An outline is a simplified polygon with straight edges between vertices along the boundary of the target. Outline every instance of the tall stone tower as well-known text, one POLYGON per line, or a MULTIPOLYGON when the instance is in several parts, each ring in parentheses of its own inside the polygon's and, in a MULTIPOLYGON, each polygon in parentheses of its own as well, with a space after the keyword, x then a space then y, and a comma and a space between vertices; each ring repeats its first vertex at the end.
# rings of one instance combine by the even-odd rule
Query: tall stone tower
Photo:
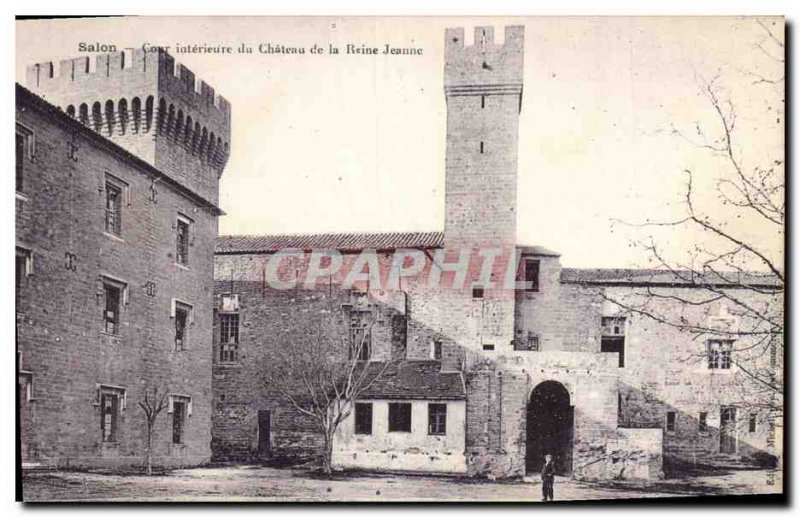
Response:
POLYGON ((518 122, 523 88, 523 56, 524 28, 520 26, 505 27, 505 41, 503 45, 495 44, 493 27, 476 27, 473 46, 465 46, 463 28, 446 29, 444 85, 447 104, 446 179, 446 206, 445 241, 448 246, 481 245, 514 245, 516 237, 516 205, 518 122))
POLYGON ((109 138, 191 190, 215 204, 218 200, 218 181, 229 156, 231 116, 230 104, 203 81, 198 80, 192 71, 176 63, 168 53, 159 49, 146 52, 142 49, 121 52, 60 61, 57 66, 52 61, 28 66, 25 80, 29 88, 83 123, 109 138))
POLYGON ((445 249, 451 256, 462 250, 470 250, 472 258, 469 268, 470 284, 453 295, 460 309, 453 318, 454 331, 465 348, 491 355, 511 350, 514 337, 514 291, 507 288, 508 264, 515 256, 518 125, 523 85, 523 58, 524 28, 520 26, 505 27, 505 40, 503 44, 495 44, 493 27, 476 27, 473 45, 465 46, 463 28, 446 29, 444 84, 447 108, 445 249), (490 282, 474 282, 479 278, 484 279, 480 255, 490 249, 500 252, 493 263, 490 282))

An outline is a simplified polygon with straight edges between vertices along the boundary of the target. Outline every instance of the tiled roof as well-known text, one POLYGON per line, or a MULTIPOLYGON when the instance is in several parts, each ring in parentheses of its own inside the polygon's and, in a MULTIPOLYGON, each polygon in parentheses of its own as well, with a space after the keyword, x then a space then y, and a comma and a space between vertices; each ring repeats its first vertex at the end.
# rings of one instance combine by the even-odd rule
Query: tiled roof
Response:
POLYGON ((319 249, 335 249, 343 251, 359 251, 365 249, 430 248, 437 248, 443 245, 443 232, 395 232, 388 233, 319 234, 297 235, 227 235, 219 236, 216 241, 216 253, 266 253, 278 251, 284 249, 300 249, 304 250, 319 249))
POLYGON ((364 400, 386 399, 391 400, 462 400, 466 398, 464 383, 461 373, 456 371, 440 372, 441 365, 439 361, 427 360, 411 360, 392 364, 387 367, 386 363, 376 362, 367 363, 369 370, 367 381, 381 373, 358 398, 364 400))
MULTIPOLYGON (((287 249, 311 250, 316 249, 334 249, 342 251, 359 251, 365 249, 388 250, 403 248, 432 249, 444 246, 444 232, 387 232, 385 233, 340 233, 293 235, 222 235, 217 237, 215 253, 221 254, 269 253, 287 249)), ((540 246, 519 246, 523 253, 558 257, 558 253, 540 246)))
POLYGON ((560 253, 554 251, 542 246, 530 245, 517 245, 517 248, 519 248, 523 254, 530 254, 542 256, 560 257, 560 253))
POLYGON ((692 285, 700 286, 704 285, 727 286, 736 285, 782 287, 777 277, 768 274, 746 273, 725 273, 720 275, 711 273, 703 276, 692 275, 690 271, 675 271, 652 269, 583 269, 563 268, 561 274, 561 283, 576 283, 606 285, 692 285))

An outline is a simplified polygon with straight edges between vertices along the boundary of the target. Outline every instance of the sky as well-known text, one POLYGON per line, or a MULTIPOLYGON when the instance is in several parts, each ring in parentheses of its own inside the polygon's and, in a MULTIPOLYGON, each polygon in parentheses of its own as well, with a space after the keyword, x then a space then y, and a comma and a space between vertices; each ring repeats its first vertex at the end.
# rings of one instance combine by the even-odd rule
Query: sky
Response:
MULTIPOLYGON (((748 168, 783 157, 782 85, 755 84, 753 72, 774 78, 783 74, 777 51, 754 18, 616 18, 560 17, 516 18, 394 17, 374 18, 144 17, 93 20, 21 21, 16 22, 16 76, 23 85, 25 64, 80 56, 79 43, 112 43, 118 46, 209 44, 254 47, 253 54, 172 54, 232 103, 231 156, 220 184, 220 234, 418 231, 442 231, 444 226, 445 102, 443 91, 444 28, 465 26, 468 45, 475 25, 493 25, 499 38, 505 24, 525 25, 525 66, 518 163, 518 243, 542 245, 560 252, 565 267, 647 267, 649 254, 632 243, 646 239, 653 231, 626 224, 680 218, 687 167, 696 173, 697 205, 729 223, 779 261, 783 251, 782 233, 722 210, 712 187, 726 171, 725 160, 673 134, 673 127, 692 137, 717 134, 720 129, 707 99, 699 91, 703 81, 714 77, 737 112, 736 151, 748 168), (298 47, 392 46, 422 48, 422 55, 295 55, 259 54, 260 43, 298 47)), ((695 232, 658 230, 656 237, 677 260, 685 260, 686 250, 708 236, 695 232)), ((761 18, 764 23, 782 37, 781 18, 761 18)))

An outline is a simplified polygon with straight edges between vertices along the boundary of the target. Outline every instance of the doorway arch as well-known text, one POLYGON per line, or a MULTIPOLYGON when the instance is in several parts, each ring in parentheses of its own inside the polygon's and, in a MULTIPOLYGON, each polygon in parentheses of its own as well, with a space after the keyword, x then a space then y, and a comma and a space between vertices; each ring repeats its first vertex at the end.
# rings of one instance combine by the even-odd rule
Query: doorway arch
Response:
POLYGON ((568 391, 561 383, 554 381, 544 381, 533 389, 528 403, 526 424, 526 472, 530 474, 540 472, 543 464, 545 454, 552 454, 556 473, 562 475, 570 475, 572 468, 572 449, 574 410, 570 403, 570 396, 568 391))

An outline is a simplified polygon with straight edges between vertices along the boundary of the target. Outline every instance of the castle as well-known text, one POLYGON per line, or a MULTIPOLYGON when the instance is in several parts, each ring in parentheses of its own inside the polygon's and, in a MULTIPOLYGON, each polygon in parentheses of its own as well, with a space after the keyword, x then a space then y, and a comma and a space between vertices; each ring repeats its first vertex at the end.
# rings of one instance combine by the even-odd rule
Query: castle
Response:
POLYGON ((165 52, 148 53, 138 50, 32 65, 27 68, 27 89, 18 85, 16 92, 16 320, 21 463, 70 467, 85 466, 122 467, 143 465, 149 452, 154 465, 197 465, 210 460, 212 399, 210 371, 214 240, 217 234, 218 182, 228 157, 230 136, 230 105, 165 52), (142 404, 159 410, 150 433, 142 404))
MULTIPOLYGON (((333 309, 333 326, 345 335, 367 335, 366 364, 393 363, 386 379, 362 393, 334 438, 332 463, 338 468, 500 477, 522 476, 539 470, 545 452, 554 455, 558 472, 582 479, 657 478, 686 464, 772 463, 779 454, 767 411, 742 403, 739 364, 767 359, 747 357, 748 322, 723 300, 695 306, 678 305, 665 296, 658 300, 663 309, 728 329, 727 338, 695 336, 626 308, 626 301, 657 289, 666 294, 697 291, 697 285, 669 271, 565 269, 554 250, 516 242, 518 117, 523 105, 524 27, 509 26, 499 44, 491 27, 476 27, 473 45, 466 45, 463 28, 445 32, 444 92, 447 105, 445 218, 443 231, 371 234, 216 236, 218 181, 229 152, 230 106, 165 53, 99 56, 94 70, 83 60, 29 67, 28 84, 41 98, 18 87, 18 169, 26 180, 18 190, 18 336, 23 459, 68 464, 108 462, 141 464, 145 433, 132 414, 146 387, 169 386, 169 419, 160 420, 154 450, 166 464, 299 460, 319 452, 322 438, 310 422, 263 384, 264 366, 303 332, 310 316, 333 309), (268 281, 269 271, 282 278, 280 286, 268 281)), ((742 297, 756 304, 783 293, 767 276, 743 280, 742 297)))

